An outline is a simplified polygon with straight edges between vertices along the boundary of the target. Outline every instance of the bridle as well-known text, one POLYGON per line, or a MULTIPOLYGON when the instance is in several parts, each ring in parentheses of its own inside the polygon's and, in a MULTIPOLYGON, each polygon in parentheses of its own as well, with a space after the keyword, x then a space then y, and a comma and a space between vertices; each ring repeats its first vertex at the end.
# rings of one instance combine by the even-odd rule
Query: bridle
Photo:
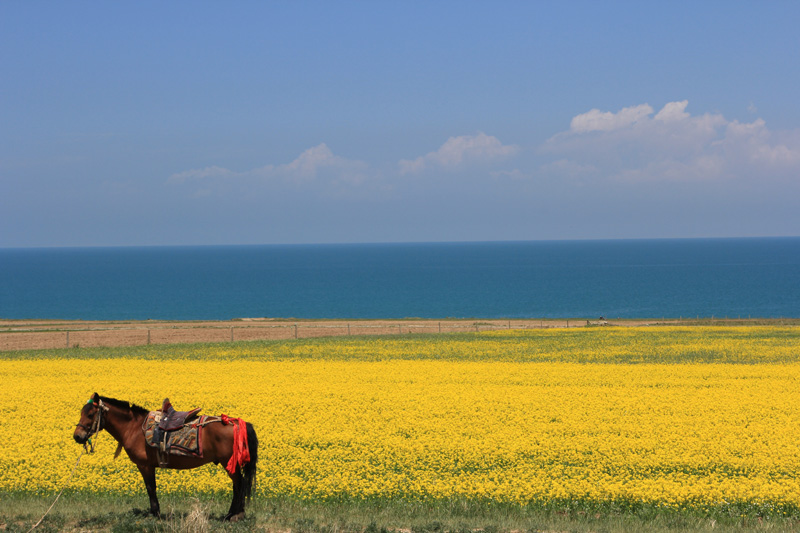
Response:
POLYGON ((91 426, 87 426, 83 424, 79 423, 75 427, 80 427, 87 431, 87 439, 84 445, 84 449, 89 453, 93 453, 95 445, 91 442, 91 437, 103 429, 104 423, 104 413, 108 411, 109 409, 100 398, 96 403, 93 399, 87 400, 87 405, 91 404, 95 405, 99 408, 93 416, 91 426))

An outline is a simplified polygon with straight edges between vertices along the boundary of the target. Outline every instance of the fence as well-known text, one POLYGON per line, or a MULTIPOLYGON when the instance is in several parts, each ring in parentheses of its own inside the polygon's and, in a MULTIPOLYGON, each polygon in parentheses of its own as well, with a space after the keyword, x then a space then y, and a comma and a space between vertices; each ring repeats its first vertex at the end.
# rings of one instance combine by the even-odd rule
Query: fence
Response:
POLYGON ((328 321, 319 321, 271 323, 260 323, 252 321, 209 322, 153 323, 148 322, 130 323, 43 322, 0 321, 0 351, 82 347, 121 346, 206 342, 228 342, 262 340, 278 340, 328 336, 445 333, 471 331, 476 332, 501 329, 562 328, 586 324, 587 320, 482 320, 460 321, 453 320, 433 321, 350 321, 346 322, 328 321))
POLYGON ((132 322, 36 321, 0 320, 0 351, 85 347, 122 346, 208 342, 224 342, 295 339, 339 335, 374 335, 473 332, 506 329, 531 329, 564 328, 604 325, 637 326, 659 324, 687 325, 696 324, 737 324, 754 325, 764 323, 787 325, 799 325, 799 319, 712 319, 673 319, 637 320, 615 319, 609 323, 605 320, 569 319, 438 320, 413 320, 383 321, 373 320, 351 321, 280 321, 259 319, 213 322, 160 322, 154 321, 132 322))

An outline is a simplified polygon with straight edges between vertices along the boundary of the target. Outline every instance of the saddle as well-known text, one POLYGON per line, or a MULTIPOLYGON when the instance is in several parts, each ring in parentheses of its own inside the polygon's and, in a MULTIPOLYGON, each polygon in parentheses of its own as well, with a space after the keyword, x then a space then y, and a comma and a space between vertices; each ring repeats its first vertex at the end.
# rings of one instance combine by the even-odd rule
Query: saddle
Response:
POLYGON ((158 425, 158 428, 164 431, 171 431, 182 428, 187 422, 193 420, 203 408, 197 408, 187 411, 176 411, 171 404, 168 398, 165 398, 161 410, 163 414, 161 420, 158 425))
POLYGON ((168 398, 165 398, 162 406, 160 419, 153 432, 153 443, 159 450, 163 454, 167 454, 169 449, 168 438, 165 438, 167 433, 179 430, 192 421, 197 418, 198 414, 203 408, 195 408, 188 411, 178 411, 174 409, 168 398))

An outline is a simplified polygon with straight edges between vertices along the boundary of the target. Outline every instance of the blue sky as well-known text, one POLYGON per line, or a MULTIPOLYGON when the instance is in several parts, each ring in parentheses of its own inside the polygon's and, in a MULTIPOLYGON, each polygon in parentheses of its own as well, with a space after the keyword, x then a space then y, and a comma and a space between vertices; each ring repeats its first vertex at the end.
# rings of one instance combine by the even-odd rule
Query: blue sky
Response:
POLYGON ((793 2, 161 2, 32 2, 0 2, 0 247, 375 242, 773 236, 800 235, 800 31, 800 4, 793 2))

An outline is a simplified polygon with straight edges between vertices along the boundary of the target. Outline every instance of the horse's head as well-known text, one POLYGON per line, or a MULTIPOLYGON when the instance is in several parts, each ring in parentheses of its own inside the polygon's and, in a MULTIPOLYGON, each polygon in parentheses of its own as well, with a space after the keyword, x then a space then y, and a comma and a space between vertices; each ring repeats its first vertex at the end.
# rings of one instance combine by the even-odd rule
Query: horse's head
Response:
POLYGON ((106 409, 98 394, 94 393, 90 400, 88 400, 81 410, 79 423, 77 425, 73 435, 76 442, 80 444, 85 444, 90 437, 102 429, 103 423, 103 411, 106 409))

